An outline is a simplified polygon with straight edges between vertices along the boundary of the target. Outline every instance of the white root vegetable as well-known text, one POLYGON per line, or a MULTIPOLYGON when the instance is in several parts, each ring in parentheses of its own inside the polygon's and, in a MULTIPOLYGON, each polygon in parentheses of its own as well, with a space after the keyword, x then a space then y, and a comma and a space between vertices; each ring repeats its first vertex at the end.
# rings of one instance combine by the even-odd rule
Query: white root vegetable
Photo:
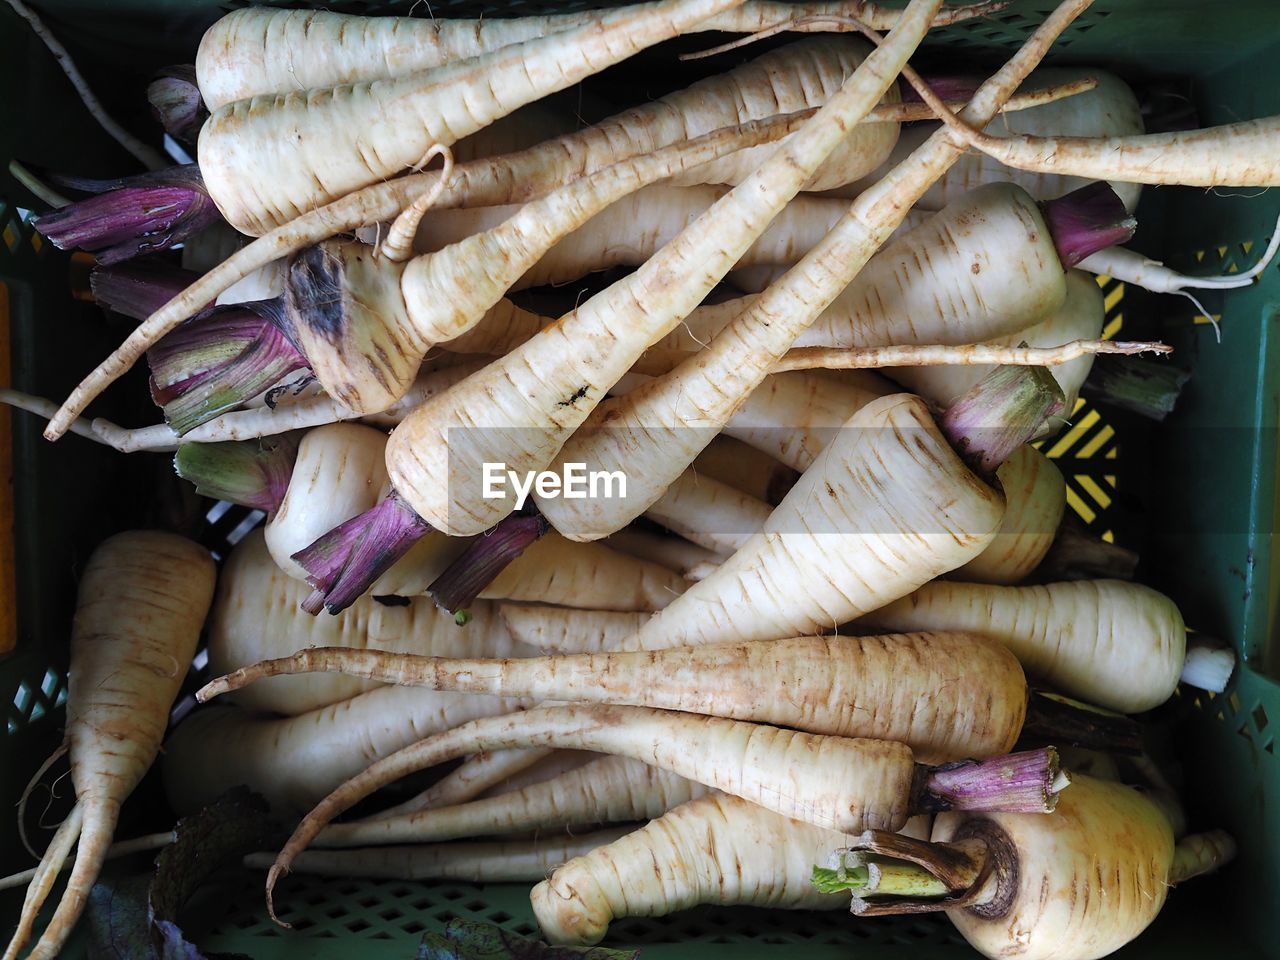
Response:
POLYGON ((64 892, 45 930, 26 957, 48 960, 59 956, 86 904, 108 852, 121 807, 147 771, 158 752, 172 704, 185 678, 214 589, 214 565, 207 551, 183 537, 161 532, 131 531, 111 537, 96 548, 81 576, 72 628, 66 733, 76 805, 55 834, 27 890, 16 930, 4 954, 5 960, 14 960, 29 941, 37 915, 73 845, 79 844, 64 892))
MULTIPOLYGON (((722 427, 794 343, 805 342, 805 330, 819 341, 855 346, 871 325, 860 310, 847 331, 824 326, 820 316, 837 299, 901 220, 901 212, 925 189, 935 166, 945 168, 956 151, 939 135, 854 202, 848 215, 791 270, 746 307, 709 345, 671 372, 597 408, 561 450, 554 471, 563 472, 565 463, 583 463, 588 472, 611 472, 625 463, 644 462, 645 470, 634 471, 627 498, 539 499, 539 508, 554 527, 574 539, 596 539, 628 523, 682 471, 707 442, 708 434, 722 427)), ((915 280, 919 272, 934 272, 938 286, 927 285, 935 304, 959 287, 957 298, 987 304, 973 279, 986 274, 994 289, 1053 290, 1060 303, 1065 294, 1063 267, 1072 264, 1054 212, 1042 213, 1028 195, 1012 187, 1000 194, 995 187, 978 191, 987 202, 986 222, 997 220, 997 210, 1009 211, 1011 247, 1029 255, 1023 262, 992 241, 1003 234, 975 229, 983 220, 973 211, 966 222, 952 208, 890 246, 879 259, 896 267, 890 278, 902 290, 926 286, 915 280), (974 233, 986 236, 986 244, 975 242, 974 233), (910 253, 916 272, 905 266, 910 253)), ((901 339, 915 339, 930 317, 907 312, 893 318, 901 339)), ((1129 221, 1123 237, 1132 233, 1132 223, 1115 200, 1119 221, 1129 221)), ((977 328, 999 310, 978 311, 977 328)), ((894 342, 894 333, 882 329, 883 342, 894 342)))
POLYGON ((231 102, 213 111, 201 130, 198 147, 204 186, 225 219, 240 231, 256 236, 358 189, 396 175, 417 163, 432 146, 449 146, 524 105, 567 87, 660 41, 674 37, 710 15, 735 6, 741 0, 664 0, 608 12, 589 25, 559 32, 409 76, 231 102))
POLYGON ((406 815, 330 825, 316 838, 316 847, 344 847, 406 843, 429 843, 468 837, 503 835, 531 830, 554 831, 600 824, 647 820, 658 817, 674 807, 707 793, 707 788, 665 771, 626 757, 602 757, 546 781, 513 792, 450 807, 433 807, 406 815))
POLYGON ((1196 130, 1169 133, 1103 137, 1027 136, 1004 138, 973 134, 969 145, 1006 165, 1035 172, 1049 172, 1095 180, 1110 179, 1141 184, 1171 184, 1201 187, 1280 187, 1280 164, 1274 159, 1280 151, 1280 115, 1196 130))
MULTIPOLYGON (((342 525, 376 505, 389 489, 382 461, 386 435, 369 427, 339 423, 315 429, 303 437, 291 469, 287 463, 275 464, 277 474, 287 477, 287 489, 267 523, 266 542, 278 566, 292 576, 309 576, 294 556, 304 559, 316 553, 325 560, 328 539, 346 543, 342 525), (332 538, 316 536, 332 528, 339 528, 332 538)), ((574 544, 553 533, 530 546, 479 592, 484 597, 625 609, 658 610, 684 589, 682 578, 659 565, 620 554, 603 545, 574 544)), ((468 541, 428 532, 371 585, 375 596, 414 597, 432 591, 435 580, 467 549, 468 541)), ((225 481, 234 471, 218 466, 219 450, 206 455, 207 465, 191 455, 207 449, 185 446, 177 457, 181 475, 200 484, 203 478, 223 479, 225 487, 213 487, 213 494, 235 500, 236 485, 225 481)), ((282 585, 279 594, 315 613, 317 594, 282 585)), ((281 498, 274 488, 253 504, 269 510, 272 497, 281 498)))
MULTIPOLYGON (((287 10, 264 7, 239 9, 226 15, 205 32, 195 61, 201 95, 210 109, 263 94, 276 94, 402 76, 470 58, 513 44, 598 21, 599 13, 472 20, 399 17, 365 17, 318 10, 287 10)), ((740 6, 709 17, 689 30, 755 33, 774 26, 823 15, 856 16, 873 29, 890 29, 901 13, 861 0, 796 4, 749 0, 740 6)), ((934 19, 933 26, 943 26, 1000 9, 999 2, 944 7, 934 19)), ((796 30, 812 29, 796 23, 796 30)))
POLYGON ((1128 284, 1134 284, 1152 292, 1181 295, 1191 300, 1205 317, 1212 319, 1212 315, 1190 291, 1194 289, 1222 290, 1248 287, 1270 264, 1280 249, 1280 222, 1278 222, 1266 248, 1253 266, 1242 272, 1203 277, 1180 274, 1157 261, 1124 247, 1113 246, 1092 254, 1078 264, 1081 269, 1128 284))
POLYGON ((421 793, 365 819, 373 820, 405 815, 421 810, 462 804, 482 796, 510 778, 523 774, 558 755, 572 751, 559 751, 549 748, 528 748, 484 751, 467 758, 457 767, 421 793))
POLYGON ((979 953, 991 958, 1015 956, 1032 960, 1095 960, 1127 945, 1157 917, 1171 885, 1215 869, 1235 855, 1235 843, 1220 831, 1189 838, 1177 844, 1162 810, 1137 790, 1119 784, 1076 774, 1054 816, 940 814, 935 820, 930 844, 870 832, 856 841, 853 848, 879 863, 913 871, 925 879, 943 879, 941 895, 880 898, 886 891, 854 891, 853 914, 865 916, 943 910, 964 937, 979 953))
POLYGON ((709 476, 700 476, 691 468, 682 473, 645 512, 646 516, 688 540, 718 554, 727 555, 741 547, 752 534, 761 528, 772 511, 768 503, 709 476))
POLYGON ((1005 507, 1003 497, 970 472, 940 433, 923 401, 905 394, 880 399, 860 409, 834 437, 770 517, 763 529, 712 574, 692 587, 643 627, 630 644, 644 648, 717 642, 730 639, 767 639, 823 631, 875 609, 975 557, 985 548, 999 528, 1005 507))
MULTIPOLYGON (((725 127, 757 119, 742 110, 753 105, 767 108, 769 117, 779 109, 804 110, 826 100, 858 64, 865 47, 846 38, 808 40, 765 55, 759 59, 651 103, 635 107, 594 126, 511 155, 457 166, 449 183, 435 201, 435 209, 462 204, 487 205, 529 200, 590 171, 725 127)), ((438 186, 439 174, 429 173, 397 178, 352 194, 271 231, 213 269, 136 329, 119 349, 82 382, 51 421, 48 437, 60 436, 101 390, 130 367, 155 341, 205 305, 244 274, 338 234, 388 220, 438 186)))
POLYGON ((717 565, 724 558, 720 554, 699 546, 680 537, 651 532, 637 528, 627 528, 617 532, 604 541, 604 545, 623 553, 662 565, 688 579, 694 579, 689 573, 705 564, 717 565))
POLYGON ((946 576, 957 580, 982 583, 1013 584, 1021 582, 1039 566, 1056 538, 1066 507, 1066 480, 1052 461, 1034 447, 1024 446, 1000 466, 997 476, 1007 504, 998 533, 979 555, 946 576))
MULTIPOLYGON (((1142 134, 1144 127, 1139 103, 1133 91, 1116 75, 1094 68, 1052 68, 1035 69, 1024 86, 1032 90, 1089 77, 1098 83, 1090 92, 1038 107, 997 117, 986 125, 987 132, 996 136, 1030 135, 1096 138, 1142 134)), ((1038 200, 1053 200, 1098 178, 1072 176, 1054 171, 1032 173, 1015 170, 983 154, 971 153, 964 156, 927 191, 917 204, 927 209, 938 210, 978 186, 995 182, 1013 182, 1038 200)), ((937 124, 921 124, 904 131, 890 158, 880 169, 859 182, 833 192, 852 197, 874 182, 936 130, 937 124)), ((1131 212, 1137 207, 1141 186, 1116 179, 1111 184, 1131 212)))
POLYGON ((655 563, 626 555, 601 544, 588 545, 576 543, 549 532, 528 548, 480 593, 482 598, 549 603, 616 610, 660 610, 675 599, 688 586, 681 576, 655 563), (596 550, 584 551, 583 546, 595 546, 596 550))
POLYGON ((1183 669, 1186 649, 1186 628, 1174 601, 1147 587, 1122 580, 1064 582, 1020 587, 942 582, 927 584, 914 593, 864 616, 859 624, 874 629, 915 630, 935 628, 970 629, 1001 641, 1015 653, 1029 674, 1067 694, 1113 710, 1132 714, 1153 708, 1170 697, 1183 669))
MULTIPOLYGON (((621 266, 638 267, 703 213, 724 193, 725 188, 710 185, 674 186, 659 184, 641 189, 617 201, 553 245, 531 268, 507 288, 514 290, 569 282, 595 271, 621 266)), ((801 195, 790 202, 738 262, 742 266, 790 264, 815 244, 848 209, 845 201, 801 195)), ((438 211, 424 220, 415 237, 415 252, 432 253, 503 223, 519 212, 520 207, 506 205, 438 211)))
POLYGON ((454 535, 476 534, 498 522, 514 508, 514 496, 484 497, 479 485, 484 462, 504 462, 520 476, 547 468, 568 438, 649 343, 668 333, 708 293, 842 138, 850 123, 876 104, 920 39, 938 0, 916 0, 886 44, 869 55, 830 101, 756 170, 636 272, 590 300, 441 399, 422 406, 396 429, 388 443, 386 462, 398 495, 428 524, 454 535))
MULTIPOLYGON (((1105 323, 1104 297, 1093 277, 1081 270, 1070 270, 1065 277, 1066 297, 1062 304, 1043 319, 1019 331, 987 340, 988 344, 1014 347, 1023 344, 1033 347, 1050 347, 1078 340, 1092 340, 1100 337, 1105 323)), ((949 406, 991 371, 991 365, 967 365, 902 367, 887 369, 885 375, 941 407, 949 406)), ((1069 415, 1093 364, 1093 354, 1088 354, 1072 361, 1050 367, 1050 372, 1063 390, 1065 411, 1069 415)))
POLYGON ((512 635, 520 642, 551 653, 594 653, 622 649, 625 642, 636 633, 648 618, 643 613, 590 610, 569 610, 560 608, 503 603, 499 605, 499 613, 512 635))
POLYGON ((647 707, 775 725, 828 736, 867 737, 904 743, 920 758, 934 762, 970 757, 988 757, 1009 751, 1021 732, 1027 708, 1028 689, 1015 657, 998 643, 972 634, 929 633, 872 637, 809 637, 640 651, 498 660, 441 658, 366 649, 314 648, 243 667, 207 683, 196 695, 202 702, 268 677, 317 671, 338 672, 381 682, 496 695, 647 707))
MULTIPOLYGON (((414 380, 420 361, 432 345, 462 336, 517 282, 573 233, 588 227, 602 214, 606 232, 615 215, 608 207, 624 199, 647 184, 749 145, 770 141, 799 126, 804 118, 792 115, 727 128, 644 155, 623 160, 572 182, 522 206, 498 208, 494 223, 413 258, 386 256, 360 242, 326 242, 290 260, 284 307, 299 348, 327 392, 355 411, 372 412, 392 405, 414 380)), ((784 224, 773 244, 776 256, 785 256, 793 241, 794 224, 784 224)), ((552 268, 564 259, 550 254, 552 268)), ((716 191, 700 198, 713 203, 716 191)), ((399 220, 391 232, 400 237, 399 220)))
POLYGON ((524 790, 570 773, 600 759, 599 755, 586 751, 554 750, 520 770, 513 770, 500 781, 460 803, 465 803, 473 799, 483 800, 524 790))
POLYGON ((725 434, 772 456, 799 471, 806 470, 839 429, 860 409, 876 399, 896 392, 893 385, 873 374, 843 381, 815 372, 795 371, 771 375, 740 405, 725 427, 725 434))
POLYGON ((632 707, 580 705, 533 708, 517 716, 480 720, 430 738, 379 761, 329 795, 307 815, 281 851, 267 877, 267 906, 274 919, 273 889, 292 861, 331 820, 383 785, 409 773, 479 750, 525 746, 569 747, 632 757, 807 822, 847 831, 878 823, 899 830, 912 814, 932 809, 941 802, 955 809, 993 808, 1052 811, 1059 783, 1056 753, 1052 748, 954 767, 917 767, 909 748, 900 743, 818 736, 756 724, 632 707))
MULTIPOLYGON (((1017 185, 998 183, 981 186, 956 198, 944 209, 880 249, 806 330, 794 340, 794 346, 874 346, 886 344, 953 344, 977 342, 1018 331, 1060 308, 1066 296, 1066 285, 1053 240, 1034 199, 1017 185)), ((705 339, 725 328, 759 299, 752 296, 696 310, 689 318, 689 326, 705 339)))
MULTIPOLYGON (((613 841, 633 829, 628 827, 602 830, 581 836, 541 837, 535 840, 515 840, 374 848, 367 850, 306 850, 294 861, 293 869, 296 873, 344 878, 356 877, 409 880, 449 879, 475 883, 532 883, 540 880, 563 863, 613 841)), ((268 869, 276 858, 273 853, 254 853, 243 858, 245 866, 256 869, 268 869)))
MULTIPOLYGON (((639 830, 566 863, 532 891, 531 898, 542 933, 551 943, 592 944, 601 941, 611 920, 627 916, 661 916, 704 903, 745 905, 776 909, 847 909, 848 897, 818 892, 810 880, 814 862, 825 862, 830 850, 847 842, 846 835, 781 816, 732 796, 713 794, 679 806, 639 830)), ((902 832, 916 836, 928 827, 928 818, 910 821, 902 832)))
POLYGON ((275 563, 291 577, 304 581, 308 572, 291 557, 333 527, 358 515, 373 506, 389 487, 383 456, 387 434, 374 428, 352 423, 335 423, 311 429, 302 437, 284 498, 265 524, 265 543, 275 563))
POLYGON ((430 732, 448 730, 478 717, 503 714, 524 705, 516 700, 459 694, 446 694, 392 686, 375 688, 353 698, 293 717, 278 718, 255 715, 234 706, 216 706, 194 712, 178 726, 166 742, 163 769, 165 789, 170 803, 180 815, 198 810, 231 787, 243 784, 264 796, 272 810, 283 814, 303 812, 336 786, 382 756, 389 755, 430 732))
MULTIPOLYGON (((337 616, 318 618, 307 615, 299 609, 311 588, 279 570, 268 554, 260 531, 253 531, 232 550, 223 569, 209 624, 208 647, 210 669, 218 675, 267 658, 285 655, 304 648, 334 646, 456 656, 483 655, 500 657, 523 656, 535 651, 513 640, 493 608, 482 600, 469 608, 470 620, 464 628, 427 598, 397 598, 394 606, 365 597, 337 616)), ((236 693, 234 703, 247 710, 294 716, 341 702, 379 685, 356 678, 331 674, 322 676, 276 678, 236 693)))
POLYGON ((771 505, 776 505, 800 476, 793 468, 741 441, 723 434, 713 439, 695 461, 692 469, 700 476, 708 476, 727 484, 771 505))

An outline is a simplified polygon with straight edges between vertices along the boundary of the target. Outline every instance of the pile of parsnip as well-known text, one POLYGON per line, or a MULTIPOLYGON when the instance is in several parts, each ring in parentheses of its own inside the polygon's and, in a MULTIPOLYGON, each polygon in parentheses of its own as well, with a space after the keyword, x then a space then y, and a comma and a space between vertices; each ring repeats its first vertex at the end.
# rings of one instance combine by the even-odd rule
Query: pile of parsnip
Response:
POLYGON ((1065 0, 995 73, 916 74, 909 62, 932 28, 1001 9, 913 0, 898 11, 859 1, 664 0, 600 12, 506 20, 412 20, 245 7, 210 27, 191 66, 168 69, 147 92, 172 142, 194 143, 198 164, 172 165, 86 102, 150 170, 113 181, 22 174, 53 208, 36 225, 56 245, 96 253, 95 298, 139 325, 63 403, 1 390, 0 399, 47 418, 49 441, 69 431, 127 452, 165 450, 201 494, 260 510, 266 519, 216 567, 206 550, 174 532, 124 532, 101 545, 83 572, 73 633, 66 744, 77 801, 36 868, 6 960, 19 957, 73 847, 68 886, 29 957, 58 956, 112 847, 120 806, 160 752, 173 811, 184 815, 242 783, 265 797, 292 834, 280 853, 256 855, 274 917, 286 873, 526 882, 543 936, 552 943, 595 944, 616 916, 664 915, 702 902, 873 915, 941 911, 987 957, 1097 958, 1122 947, 1155 919, 1171 885, 1229 861, 1235 844, 1220 831, 1190 835, 1175 793, 1144 753, 1136 716, 1165 702, 1180 682, 1223 691, 1233 658, 1189 636, 1174 600, 1132 581, 1135 557, 1064 522, 1065 478, 1032 443, 1067 422, 1097 353, 1168 352, 1161 344, 1104 341, 1099 273, 1165 294, 1248 285, 1267 263, 1232 278, 1182 276, 1127 248, 1141 185, 1280 186, 1280 118, 1203 131, 1145 135, 1136 94, 1107 71, 1038 65, 1089 0, 1065 0), (658 43, 697 32, 798 35, 757 49, 713 51, 703 80, 590 125, 539 102, 658 43), (82 416, 92 399, 145 354, 164 423, 132 429, 82 416), (166 735, 167 718, 203 634, 212 675, 197 709, 166 735), (568 310, 544 316, 547 290, 600 272, 568 310), (601 481, 589 496, 565 496, 573 472, 601 481))

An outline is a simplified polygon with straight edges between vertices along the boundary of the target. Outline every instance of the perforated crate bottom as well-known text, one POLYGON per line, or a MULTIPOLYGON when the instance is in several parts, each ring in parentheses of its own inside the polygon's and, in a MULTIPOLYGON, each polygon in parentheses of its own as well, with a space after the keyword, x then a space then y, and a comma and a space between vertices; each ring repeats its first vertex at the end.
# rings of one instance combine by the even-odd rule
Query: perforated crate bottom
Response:
MULTIPOLYGON (((493 923, 525 936, 538 934, 528 895, 527 884, 487 885, 319 878, 294 875, 282 881, 276 896, 281 918, 294 929, 283 930, 267 917, 262 896, 262 874, 245 871, 217 925, 199 939, 207 951, 243 951, 260 960, 277 956, 314 957, 333 955, 410 958, 423 932, 459 918, 493 923)), ((807 957, 866 955, 875 946, 938 948, 964 943, 944 916, 858 919, 841 910, 802 913, 744 908, 702 907, 665 917, 620 919, 611 925, 606 945, 642 947, 646 958, 662 952, 660 946, 700 946, 699 955, 732 952, 736 958, 752 947, 803 946, 807 957)))

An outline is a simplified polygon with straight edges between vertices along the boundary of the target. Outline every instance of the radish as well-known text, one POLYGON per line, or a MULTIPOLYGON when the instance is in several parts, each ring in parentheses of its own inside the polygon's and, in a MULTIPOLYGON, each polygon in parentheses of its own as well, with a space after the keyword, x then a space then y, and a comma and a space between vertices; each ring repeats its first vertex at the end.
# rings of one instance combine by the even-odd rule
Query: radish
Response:
POLYGON ((930 843, 870 831, 853 844, 854 859, 865 867, 848 871, 852 882, 831 885, 835 889, 853 887, 853 914, 866 916, 943 910, 973 948, 990 958, 1019 957, 1028 960, 1093 960, 1116 951, 1139 935, 1159 913, 1170 886, 1216 868, 1233 857, 1236 845, 1221 831, 1189 838, 1175 845, 1170 825, 1157 805, 1129 786, 1074 774, 1053 816, 944 813, 935 818, 930 843), (922 895, 877 887, 876 879, 904 872, 935 888, 922 895))
MULTIPOLYGON (((228 13, 204 33, 196 60, 200 91, 211 109, 256 96, 396 77, 471 58, 506 46, 599 21, 600 13, 581 13, 501 19, 459 20, 352 16, 328 11, 245 8, 228 13)), ((865 2, 837 2, 796 4, 750 0, 738 7, 715 15, 688 29, 753 33, 780 24, 826 15, 855 15, 873 29, 888 29, 896 24, 901 12, 865 2)), ((1000 3, 980 3, 940 9, 932 25, 943 26, 1000 9, 1000 3)), ((793 29, 809 29, 797 23, 793 29)))
POLYGON ((916 764, 909 748, 900 743, 818 736, 740 721, 673 713, 636 707, 580 705, 532 708, 515 717, 498 717, 473 722, 428 739, 382 759, 332 793, 306 816, 279 854, 267 878, 267 906, 274 920, 273 888, 290 863, 328 822, 377 789, 404 775, 479 750, 525 746, 569 747, 632 757, 805 821, 841 830, 859 829, 870 823, 900 829, 909 816, 949 804, 949 809, 985 809, 1052 810, 1058 790, 1063 788, 1053 748, 953 766, 923 767, 916 764))
MULTIPOLYGON (((1025 134, 1095 138, 1141 134, 1144 128, 1138 99, 1124 81, 1109 72, 1091 67, 1039 68, 1029 76, 1026 88, 1040 89, 1089 77, 1096 81, 1095 89, 1080 95, 1003 116, 987 124, 988 133, 998 136, 1025 134)), ((970 154, 963 157, 929 189, 917 203, 926 209, 939 210, 970 190, 990 182, 1011 182, 1017 184, 1037 200, 1054 200, 1094 179, 1063 175, 1049 170, 1034 175, 1010 168, 982 154, 970 154)), ((906 129, 886 164, 861 181, 832 192, 852 198, 878 180, 939 127, 928 123, 906 129)), ((1111 184, 1130 211, 1136 208, 1141 188, 1137 184, 1116 180, 1111 184)))
MULTIPOLYGON (((809 881, 812 862, 845 841, 840 833, 782 816, 732 796, 713 794, 679 806, 638 830, 565 863, 530 893, 534 911, 544 936, 552 943, 591 944, 601 941, 611 920, 626 916, 661 916, 704 903, 748 905, 757 907, 805 910, 845 908, 846 899, 816 890, 809 881)), ((904 835, 918 836, 928 829, 928 817, 911 819, 903 828, 904 835)))
POLYGON ((217 706, 193 712, 175 730, 165 744, 164 781, 169 803, 181 814, 197 810, 229 788, 242 784, 263 795, 275 813, 303 812, 339 784, 381 756, 391 754, 428 733, 447 730, 476 718, 506 713, 524 704, 504 698, 433 692, 392 686, 378 687, 346 700, 292 717, 275 717, 253 714, 236 706, 217 706))
POLYGON ((1020 733, 1027 704, 1027 689, 1015 658, 995 643, 960 634, 934 633, 871 638, 821 637, 633 652, 505 660, 449 659, 359 649, 315 648, 242 668, 206 684, 196 695, 202 702, 265 677, 320 671, 341 673, 382 682, 497 695, 642 706, 786 726, 817 734, 902 741, 920 757, 936 761, 1001 754, 1010 749, 1020 733), (977 703, 984 703, 982 718, 971 715, 977 703))
POLYGON ((598 824, 646 820, 660 816, 672 808, 707 793, 707 788, 665 771, 626 757, 601 757, 546 781, 514 791, 451 807, 432 807, 405 815, 330 825, 316 837, 316 847, 345 847, 399 843, 424 843, 468 837, 517 833, 530 830, 555 830, 598 824))
POLYGON ((1129 582, 1098 580, 1016 587, 942 582, 926 584, 912 594, 861 617, 859 626, 887 630, 960 629, 982 633, 1009 646, 1031 675, 1068 694, 1124 713, 1137 713, 1157 706, 1169 698, 1180 678, 1186 658, 1186 628, 1173 600, 1147 587, 1129 582))
MULTIPOLYGON (((436 197, 434 206, 507 203, 536 197, 584 173, 714 130, 756 118, 742 113, 743 106, 761 105, 774 113, 783 104, 803 110, 827 99, 852 71, 865 48, 843 39, 806 41, 769 54, 724 75, 706 80, 655 102, 625 112, 591 128, 509 156, 457 167, 443 194, 436 197)), ((158 338, 250 271, 301 250, 330 236, 389 219, 439 186, 439 175, 433 173, 401 178, 355 193, 272 231, 228 259, 150 317, 125 343, 81 384, 50 423, 49 437, 60 436, 97 393, 121 374, 158 338)))
MULTIPOLYGON (((512 840, 333 851, 329 850, 305 851, 294 861, 293 868, 297 873, 344 878, 359 877, 408 880, 449 879, 475 883, 536 882, 563 863, 617 839, 633 828, 607 829, 576 837, 542 837, 535 840, 512 840)), ((268 869, 276 858, 272 853, 255 853, 244 857, 244 866, 256 869, 268 869)))
POLYGON ((736 5, 735 0, 666 0, 608 12, 589 25, 533 39, 472 58, 395 79, 366 81, 328 89, 266 96, 230 103, 214 110, 201 131, 198 147, 205 187, 225 219, 242 232, 257 235, 346 194, 399 173, 419 161, 434 144, 447 147, 523 105, 563 89, 658 42, 676 36, 711 15, 736 5), (291 131, 285 149, 277 133, 284 127, 291 131))
MULTIPOLYGON (((395 604, 364 597, 339 617, 318 619, 301 614, 298 607, 309 591, 307 585, 283 574, 270 559, 260 531, 253 531, 232 550, 223 569, 209 624, 208 645, 210 669, 217 675, 270 657, 286 655, 308 647, 338 646, 457 656, 523 656, 533 651, 512 640, 494 608, 481 601, 468 609, 470 618, 465 629, 459 628, 454 617, 424 598, 395 597, 395 604)), ((319 677, 275 679, 237 693, 235 702, 246 709, 294 716, 346 700, 378 685, 338 674, 319 677)))
POLYGON ((111 537, 96 548, 81 576, 72 631, 66 729, 76 804, 54 836, 27 891, 17 929, 4 954, 5 960, 15 959, 31 937, 34 921, 73 845, 79 840, 75 862, 56 910, 28 958, 58 957, 83 909, 105 859, 122 804, 143 777, 158 752, 172 703, 187 672, 214 589, 214 565, 206 550, 183 538, 163 532, 131 531, 111 537))

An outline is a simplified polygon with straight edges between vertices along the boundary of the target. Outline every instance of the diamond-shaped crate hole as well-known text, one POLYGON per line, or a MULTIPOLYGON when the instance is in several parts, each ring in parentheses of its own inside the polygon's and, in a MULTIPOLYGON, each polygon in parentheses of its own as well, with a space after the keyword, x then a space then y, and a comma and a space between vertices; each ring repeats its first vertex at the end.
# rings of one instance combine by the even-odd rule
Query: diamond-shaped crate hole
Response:
POLYGON ((1259 733, 1263 733, 1266 729, 1269 723, 1269 718, 1263 706, 1260 704, 1254 708, 1251 714, 1256 729, 1259 733))
POLYGON ((12 699, 7 719, 7 732, 11 734, 46 716, 66 702, 66 678, 53 667, 48 667, 37 683, 24 679, 20 681, 12 699))

